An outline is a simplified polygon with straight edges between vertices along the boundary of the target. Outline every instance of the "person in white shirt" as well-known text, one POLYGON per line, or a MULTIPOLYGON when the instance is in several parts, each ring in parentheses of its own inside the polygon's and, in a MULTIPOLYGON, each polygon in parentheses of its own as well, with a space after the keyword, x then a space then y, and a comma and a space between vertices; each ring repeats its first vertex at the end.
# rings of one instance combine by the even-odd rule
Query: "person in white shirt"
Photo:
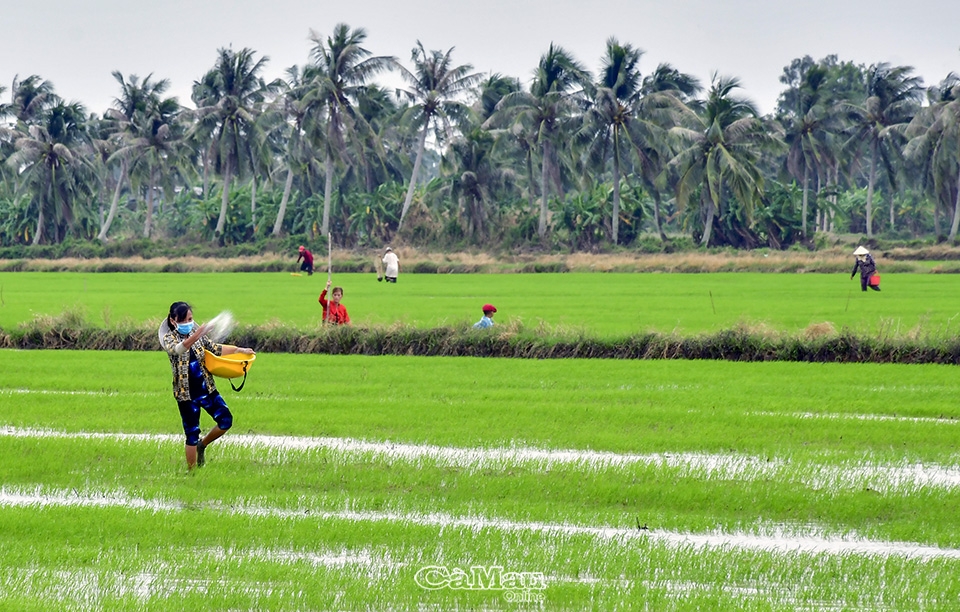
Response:
POLYGON ((387 247, 383 256, 382 261, 385 266, 385 271, 384 275, 387 282, 396 283, 399 272, 399 260, 397 256, 390 247, 387 247))

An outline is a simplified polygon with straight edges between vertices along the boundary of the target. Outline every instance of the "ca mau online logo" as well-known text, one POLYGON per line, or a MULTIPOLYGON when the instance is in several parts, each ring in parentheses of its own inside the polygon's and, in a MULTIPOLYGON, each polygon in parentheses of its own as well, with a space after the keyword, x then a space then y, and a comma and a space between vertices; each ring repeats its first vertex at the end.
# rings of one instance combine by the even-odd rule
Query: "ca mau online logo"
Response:
POLYGON ((457 567, 451 568, 444 566, 425 566, 419 570, 414 577, 415 582, 421 587, 428 590, 437 590, 447 588, 454 590, 503 591, 506 599, 513 602, 524 602, 542 601, 543 597, 542 591, 546 589, 546 581, 543 572, 505 572, 502 566, 471 566, 469 571, 457 567))

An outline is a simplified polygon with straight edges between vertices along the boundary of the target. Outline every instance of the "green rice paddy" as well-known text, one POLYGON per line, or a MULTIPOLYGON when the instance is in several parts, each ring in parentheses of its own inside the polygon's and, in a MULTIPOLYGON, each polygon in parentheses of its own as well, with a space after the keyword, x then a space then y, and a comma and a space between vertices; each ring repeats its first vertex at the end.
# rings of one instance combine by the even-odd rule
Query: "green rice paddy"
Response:
POLYGON ((274 610, 952 610, 960 606, 960 449, 959 383, 953 366, 578 360, 533 360, 261 354, 241 394, 220 386, 236 418, 232 430, 207 451, 207 466, 187 474, 167 358, 161 353, 0 350, 0 608, 23 610, 269 609, 274 610))
MULTIPOLYGON (((913 365, 334 356, 260 353, 241 394, 219 385, 235 417, 233 428, 207 451, 207 466, 187 473, 168 359, 162 352, 0 351, 0 610, 951 610, 960 609, 960 387, 955 366, 913 365)), ((883 292, 863 294, 846 275, 732 274, 644 274, 402 275, 397 285, 378 284, 372 275, 336 275, 354 324, 432 326, 473 322, 486 301, 498 306, 497 325, 576 330, 608 338, 644 331, 711 332, 744 323, 794 333, 824 321, 862 333, 956 336, 960 276, 884 274, 883 292)), ((316 329, 324 275, 0 273, 0 328, 12 329, 37 317, 79 311, 92 326, 159 322, 175 299, 190 301, 200 322, 230 308, 239 322, 316 329)))
MULTIPOLYGON (((499 311, 495 320, 500 324, 520 323, 528 328, 570 329, 605 337, 621 336, 650 331, 693 333, 716 331, 744 323, 795 333, 823 321, 861 333, 907 334, 920 332, 938 335, 955 334, 960 326, 960 275, 884 274, 881 293, 861 293, 858 280, 843 274, 764 274, 758 273, 666 274, 573 273, 569 274, 403 274, 397 284, 378 283, 371 274, 336 274, 333 283, 345 289, 343 302, 356 325, 391 325, 400 323, 424 327, 477 321, 483 303, 493 303, 499 311)), ((9 329, 40 315, 58 315, 66 309, 78 310, 93 324, 107 326, 122 320, 160 321, 173 301, 184 300, 194 305, 196 319, 204 321, 224 309, 231 310, 240 324, 262 324, 273 321, 303 329, 314 328, 322 317, 317 299, 327 275, 293 276, 287 273, 240 273, 124 274, 19 272, 0 274, 0 327, 9 329)))

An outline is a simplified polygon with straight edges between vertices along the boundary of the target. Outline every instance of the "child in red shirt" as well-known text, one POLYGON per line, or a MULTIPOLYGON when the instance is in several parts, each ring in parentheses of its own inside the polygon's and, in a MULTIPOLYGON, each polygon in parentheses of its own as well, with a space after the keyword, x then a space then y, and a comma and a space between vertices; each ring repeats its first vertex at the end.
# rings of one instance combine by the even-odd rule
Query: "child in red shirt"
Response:
POLYGON ((327 293, 331 285, 331 281, 328 280, 325 288, 319 296, 319 302, 323 309, 323 321, 338 325, 345 324, 349 324, 350 320, 345 307, 340 302, 344 290, 340 287, 334 287, 332 293, 332 300, 328 301, 326 298, 327 293))

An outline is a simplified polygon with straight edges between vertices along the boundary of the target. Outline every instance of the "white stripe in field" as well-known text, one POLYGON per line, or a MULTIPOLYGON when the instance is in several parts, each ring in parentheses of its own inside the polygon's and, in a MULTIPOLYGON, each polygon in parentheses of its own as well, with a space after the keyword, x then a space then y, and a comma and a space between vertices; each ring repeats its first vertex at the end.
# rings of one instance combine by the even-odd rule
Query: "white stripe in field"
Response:
MULTIPOLYGON (((142 397, 169 396, 169 391, 155 391, 151 392, 127 390, 122 391, 112 390, 69 390, 14 388, 0 388, 0 396, 33 395, 78 396, 89 396, 108 397, 125 396, 142 397)), ((296 397, 285 397, 259 394, 235 398, 231 402, 236 401, 242 402, 255 401, 283 401, 283 403, 313 401, 308 398, 296 397)))
MULTIPOLYGON (((460 517, 440 512, 426 514, 409 512, 346 510, 333 511, 311 508, 289 509, 237 504, 230 505, 210 504, 205 507, 210 511, 242 516, 296 520, 342 521, 354 523, 387 523, 418 527, 431 527, 443 530, 462 529, 476 533, 488 530, 513 533, 530 533, 551 537, 569 537, 582 536, 620 544, 632 541, 646 541, 677 548, 716 549, 738 549, 777 553, 796 553, 885 557, 895 556, 925 559, 960 559, 960 549, 943 548, 906 542, 891 542, 868 540, 858 536, 826 537, 815 532, 803 533, 775 525, 756 533, 685 533, 668 531, 628 529, 606 526, 589 526, 555 523, 515 521, 477 516, 460 517)), ((120 491, 93 491, 81 493, 75 490, 44 490, 40 488, 29 490, 0 486, 0 507, 44 508, 49 507, 110 508, 159 513, 177 513, 187 511, 187 506, 179 501, 139 498, 120 491)), ((197 507, 193 504, 188 511, 194 511, 197 507)))
MULTIPOLYGON (((115 605, 116 599, 134 598, 141 602, 157 602, 173 598, 178 601, 189 593, 205 595, 216 589, 221 590, 228 588, 230 592, 243 594, 255 600, 272 595, 277 587, 273 584, 232 580, 214 580, 203 578, 186 578, 168 577, 155 572, 144 571, 132 573, 86 569, 58 570, 26 569, 4 577, 0 574, 0 589, 36 600, 51 602, 49 609, 67 609, 79 611, 97 611, 107 609, 108 601, 115 605)), ((281 586, 289 588, 289 583, 281 586)))
MULTIPOLYGON (((7 395, 26 395, 31 394, 44 395, 88 396, 101 396, 105 397, 122 395, 119 391, 113 391, 101 390, 97 391, 85 390, 63 390, 41 389, 10 388, 0 389, 0 396, 7 395)), ((150 394, 139 392, 122 392, 123 395, 132 395, 145 396, 150 394)))
MULTIPOLYGON (((679 471, 678 477, 748 481, 764 479, 799 483, 814 489, 840 490, 869 488, 875 491, 901 493, 932 487, 952 489, 960 486, 960 466, 913 463, 894 465, 863 462, 838 465, 792 462, 788 460, 735 454, 679 453, 623 454, 604 451, 518 447, 466 448, 384 442, 372 442, 348 438, 277 436, 240 434, 229 434, 218 440, 217 445, 272 453, 282 457, 291 452, 331 452, 348 459, 361 461, 375 459, 418 463, 432 461, 439 465, 475 470, 523 465, 532 469, 554 469, 559 466, 571 466, 577 469, 597 470, 641 465, 679 471)), ((90 432, 66 432, 53 430, 0 426, 0 437, 80 439, 166 443, 182 442, 182 436, 171 434, 137 434, 90 432)))
MULTIPOLYGON (((134 598, 143 604, 174 598, 178 600, 189 594, 207 594, 227 587, 231 593, 241 593, 256 601, 280 591, 293 600, 300 585, 289 581, 245 581, 234 578, 180 578, 175 575, 179 568, 156 558, 147 562, 145 570, 133 571, 79 569, 11 568, 0 572, 0 602, 4 593, 14 593, 37 600, 55 602, 61 606, 68 602, 73 610, 102 610, 108 599, 134 598)), ((245 565, 251 561, 282 565, 303 563, 332 570, 362 571, 365 581, 389 581, 389 586, 377 587, 383 591, 396 586, 396 574, 400 569, 424 567, 423 560, 396 562, 388 556, 377 557, 368 550, 313 552, 278 550, 191 549, 191 559, 201 563, 208 559, 224 564, 245 565)), ((788 604, 795 610, 815 609, 820 612, 850 608, 840 603, 820 601, 806 605, 795 596, 799 585, 771 584, 751 587, 727 584, 690 581, 641 580, 548 574, 544 576, 544 585, 588 585, 623 591, 637 584, 666 593, 675 600, 692 593, 719 592, 739 597, 788 604)), ((419 610, 439 609, 420 604, 419 610)), ((873 601, 870 609, 881 610, 873 601)), ((490 597, 497 597, 501 592, 493 591, 490 597)), ((864 602, 861 594, 857 601, 864 602)))
MULTIPOLYGON (((232 593, 242 593, 256 600, 278 591, 290 593, 291 582, 263 581, 252 582, 228 578, 180 578, 175 575, 180 568, 160 559, 147 560, 143 571, 128 571, 80 569, 12 568, 0 572, 0 602, 4 593, 13 593, 45 601, 69 602, 74 610, 103 610, 104 599, 132 597, 144 604, 152 600, 179 599, 189 593, 205 594, 227 586, 232 593)), ((191 559, 201 563, 211 559, 218 563, 222 573, 224 564, 245 565, 252 561, 279 565, 305 564, 330 570, 362 571, 366 580, 390 581, 390 586, 396 587, 396 574, 403 569, 424 567, 423 559, 396 562, 389 556, 377 556, 367 549, 316 552, 278 549, 211 549, 191 549, 191 559)), ((754 586, 740 586, 723 582, 713 583, 688 580, 654 580, 544 574, 544 585, 588 585, 624 591, 637 584, 666 593, 677 600, 691 593, 719 592, 740 597, 788 604, 795 610, 815 610, 823 612, 850 608, 838 602, 817 601, 812 604, 798 599, 796 594, 801 585, 761 584, 754 586)), ((886 609, 875 600, 870 605, 871 610, 886 609)), ((864 603, 863 594, 858 594, 858 602, 864 603)), ((419 610, 430 609, 420 605, 419 610)))
POLYGON ((846 420, 911 423, 921 424, 952 425, 960 424, 960 419, 953 417, 911 417, 892 415, 864 414, 858 413, 847 414, 839 413, 813 413, 809 412, 795 413, 780 413, 764 411, 749 412, 747 416, 780 417, 815 420, 846 420))

